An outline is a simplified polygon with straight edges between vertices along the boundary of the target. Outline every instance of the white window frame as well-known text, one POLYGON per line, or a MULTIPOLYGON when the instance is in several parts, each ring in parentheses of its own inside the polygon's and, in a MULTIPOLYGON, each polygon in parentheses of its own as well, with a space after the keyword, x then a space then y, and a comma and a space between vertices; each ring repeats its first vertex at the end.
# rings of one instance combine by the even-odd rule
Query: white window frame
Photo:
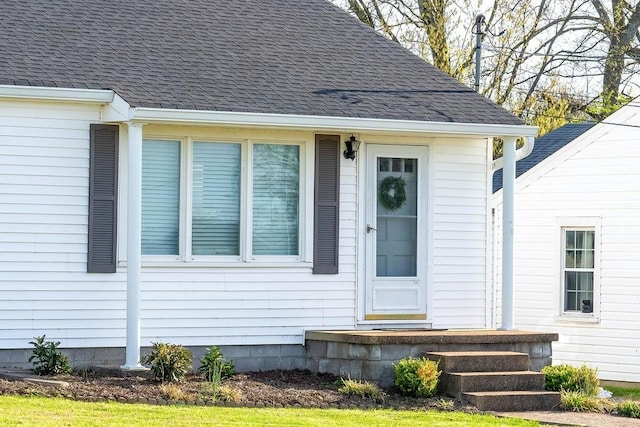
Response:
POLYGON ((599 322, 600 314, 600 287, 601 219, 600 217, 572 217, 558 219, 558 230, 556 244, 558 251, 558 258, 557 278, 556 283, 558 283, 557 301, 558 313, 556 320, 562 322, 570 321, 573 322, 583 322, 588 323, 599 322), (580 311, 565 311, 566 286, 565 281, 566 231, 594 231, 594 253, 592 313, 584 313, 580 311))
POLYGON ((141 259, 143 266, 218 266, 222 267, 247 266, 312 266, 313 202, 313 182, 308 182, 308 177, 314 174, 309 169, 314 163, 313 139, 278 139, 207 137, 196 136, 180 137, 169 135, 144 134, 143 140, 169 140, 179 142, 181 150, 180 167, 180 190, 179 255, 142 255, 141 259), (191 226, 192 218, 193 142, 232 143, 241 145, 240 250, 240 256, 210 255, 192 255, 191 226), (299 147, 299 194, 298 255, 260 255, 256 256, 252 254, 252 217, 253 144, 295 145, 299 147))

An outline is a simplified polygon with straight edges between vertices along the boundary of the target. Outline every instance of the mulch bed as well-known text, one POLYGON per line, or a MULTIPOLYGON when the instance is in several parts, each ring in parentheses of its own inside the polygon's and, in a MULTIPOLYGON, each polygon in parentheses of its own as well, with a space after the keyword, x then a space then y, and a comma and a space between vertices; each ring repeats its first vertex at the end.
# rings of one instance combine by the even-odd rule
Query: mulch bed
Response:
POLYGON ((135 376, 129 377, 106 376, 92 371, 52 377, 41 377, 57 381, 53 384, 44 384, 23 379, 0 379, 0 395, 8 394, 50 396, 55 396, 86 401, 115 401, 128 403, 213 405, 261 407, 365 408, 382 408, 424 410, 428 409, 478 411, 454 400, 437 396, 433 398, 414 398, 401 395, 394 389, 384 390, 384 397, 378 401, 348 395, 338 392, 339 378, 329 374, 319 374, 301 370, 283 371, 274 371, 239 373, 223 381, 226 399, 213 400, 211 384, 196 375, 190 375, 185 382, 162 384, 154 380, 135 376))

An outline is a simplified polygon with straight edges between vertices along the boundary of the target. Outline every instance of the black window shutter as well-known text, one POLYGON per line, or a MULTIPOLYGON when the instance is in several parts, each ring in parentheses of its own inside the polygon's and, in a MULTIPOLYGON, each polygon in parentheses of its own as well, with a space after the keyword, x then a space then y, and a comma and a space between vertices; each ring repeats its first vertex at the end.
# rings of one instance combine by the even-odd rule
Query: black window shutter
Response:
POLYGON ((113 125, 91 124, 90 129, 89 209, 88 228, 88 255, 87 272, 92 273, 112 273, 116 271, 116 240, 117 200, 118 154, 119 126, 113 125))
POLYGON ((339 135, 316 135, 315 170, 314 227, 314 241, 313 274, 338 274, 339 236, 339 188, 340 140, 339 135))

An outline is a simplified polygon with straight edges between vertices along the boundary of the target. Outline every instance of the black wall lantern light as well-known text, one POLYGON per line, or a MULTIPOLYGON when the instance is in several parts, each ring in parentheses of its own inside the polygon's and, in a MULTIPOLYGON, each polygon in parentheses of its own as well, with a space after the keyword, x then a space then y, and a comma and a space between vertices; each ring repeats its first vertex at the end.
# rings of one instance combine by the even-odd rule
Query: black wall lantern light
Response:
POLYGON ((348 159, 355 160, 356 156, 356 153, 360 144, 360 140, 359 142, 353 134, 349 139, 345 141, 345 144, 346 148, 343 153, 344 157, 348 159))

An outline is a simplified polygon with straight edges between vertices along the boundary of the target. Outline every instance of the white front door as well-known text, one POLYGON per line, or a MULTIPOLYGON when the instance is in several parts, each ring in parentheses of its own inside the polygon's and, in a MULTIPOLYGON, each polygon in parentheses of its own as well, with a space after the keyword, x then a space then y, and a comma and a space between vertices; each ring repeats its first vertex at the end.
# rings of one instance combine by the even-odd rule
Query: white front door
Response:
POLYGON ((365 320, 426 320, 427 265, 427 146, 403 146, 367 145, 366 212, 365 234, 366 254, 365 320))

